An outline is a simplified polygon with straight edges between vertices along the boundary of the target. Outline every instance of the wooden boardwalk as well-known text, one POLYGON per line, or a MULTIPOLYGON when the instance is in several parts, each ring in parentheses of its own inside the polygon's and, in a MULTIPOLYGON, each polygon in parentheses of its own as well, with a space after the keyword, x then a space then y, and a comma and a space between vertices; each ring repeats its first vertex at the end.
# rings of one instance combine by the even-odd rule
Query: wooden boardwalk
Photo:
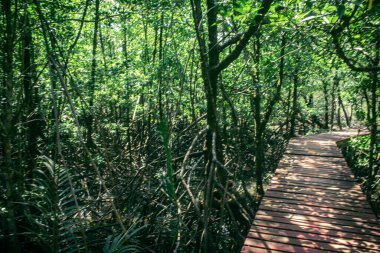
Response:
POLYGON ((310 252, 314 253, 323 252, 380 252, 380 226, 359 186, 355 182, 353 176, 336 144, 337 141, 356 135, 356 131, 346 131, 326 133, 307 137, 298 137, 291 140, 287 148, 286 153, 279 166, 261 203, 253 224, 246 239, 241 252, 245 253, 280 252, 310 252))

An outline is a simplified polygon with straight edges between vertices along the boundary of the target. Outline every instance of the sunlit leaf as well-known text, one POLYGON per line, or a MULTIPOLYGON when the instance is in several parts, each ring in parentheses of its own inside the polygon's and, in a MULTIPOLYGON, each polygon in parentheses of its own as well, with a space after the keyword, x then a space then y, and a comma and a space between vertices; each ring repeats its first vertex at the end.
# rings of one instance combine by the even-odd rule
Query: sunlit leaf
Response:
POLYGON ((321 15, 313 15, 315 16, 310 16, 301 20, 300 22, 303 22, 311 20, 317 18, 321 17, 321 15))

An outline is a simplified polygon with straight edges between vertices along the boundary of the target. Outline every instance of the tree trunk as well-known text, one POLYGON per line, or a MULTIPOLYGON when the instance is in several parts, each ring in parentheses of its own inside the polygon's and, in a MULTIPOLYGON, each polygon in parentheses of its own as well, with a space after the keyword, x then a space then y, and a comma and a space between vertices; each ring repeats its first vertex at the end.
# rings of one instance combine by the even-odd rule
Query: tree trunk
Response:
POLYGON ((329 129, 329 111, 328 92, 327 87, 328 83, 327 82, 323 82, 323 86, 324 102, 324 127, 325 129, 329 129))
MULTIPOLYGON (((220 73, 236 60, 248 43, 250 39, 259 29, 265 15, 268 11, 273 0, 264 0, 253 22, 249 27, 246 32, 231 39, 223 44, 219 44, 217 19, 218 11, 216 0, 207 0, 207 32, 204 31, 202 21, 204 20, 201 0, 191 0, 195 28, 199 49, 201 64, 201 70, 206 98, 207 111, 206 116, 207 120, 208 130, 206 137, 206 155, 205 153, 206 167, 205 180, 207 183, 204 192, 204 210, 203 215, 202 234, 200 244, 204 252, 208 252, 208 249, 211 245, 208 240, 208 224, 211 208, 212 210, 212 200, 214 185, 214 174, 216 167, 224 164, 223 158, 221 137, 220 134, 217 111, 218 78, 220 73), (233 44, 236 44, 235 48, 220 62, 220 54, 224 49, 233 44), (208 34, 208 46, 204 35, 208 34)), ((226 186, 227 178, 227 171, 223 168, 218 168, 216 177, 221 185, 226 186)), ((226 196, 223 192, 222 196, 226 196)))
MULTIPOLYGON (((158 41, 158 47, 159 55, 158 60, 159 58, 158 67, 158 98, 159 114, 159 118, 160 124, 164 124, 164 115, 163 96, 163 89, 164 91, 163 82, 163 78, 162 74, 163 66, 163 40, 164 20, 164 12, 162 9, 160 20, 159 32, 158 41)), ((155 57, 156 56, 152 57, 155 58, 155 57)))
POLYGON ((298 113, 298 106, 297 102, 298 98, 298 69, 296 69, 295 72, 293 82, 293 93, 292 113, 290 125, 290 137, 294 137, 296 132, 296 117, 298 113))
POLYGON ((190 68, 189 83, 189 91, 191 110, 192 122, 195 122, 197 118, 196 119, 195 104, 195 94, 194 90, 195 90, 195 86, 197 79, 197 71, 195 71, 195 75, 193 78, 194 73, 194 69, 195 55, 194 50, 192 50, 192 55, 190 68), (194 88, 193 87, 194 85, 194 88))
POLYGON ((261 52, 260 37, 259 31, 256 35, 256 39, 254 47, 254 60, 256 68, 255 73, 252 74, 253 83, 255 92, 252 103, 253 103, 253 111, 255 123, 255 146, 256 190, 259 195, 264 195, 263 182, 263 177, 265 166, 265 133, 266 127, 272 114, 274 107, 280 98, 282 88, 284 81, 284 62, 285 54, 286 38, 285 34, 282 34, 281 42, 280 47, 280 60, 278 82, 275 93, 273 97, 270 101, 267 106, 267 110, 262 114, 261 100, 262 100, 261 88, 260 79, 260 56, 261 52))
POLYGON ((100 0, 95 0, 95 12, 94 33, 92 46, 92 56, 91 73, 89 87, 89 103, 90 111, 88 115, 87 122, 87 146, 90 148, 94 147, 94 142, 92 137, 93 131, 93 120, 94 122, 93 115, 94 97, 96 78, 96 68, 97 66, 96 55, 98 40, 99 17, 99 10, 100 0))
POLYGON ((336 71, 335 75, 331 92, 331 111, 330 126, 330 130, 333 130, 335 121, 335 117, 336 103, 336 88, 337 88, 339 84, 339 80, 336 71))
POLYGON ((24 179, 32 179, 32 172, 34 168, 36 163, 37 151, 37 141, 41 133, 41 126, 39 120, 39 115, 37 111, 38 88, 34 88, 33 81, 35 73, 35 67, 33 61, 33 52, 32 29, 30 25, 29 19, 29 15, 27 11, 27 4, 25 4, 24 15, 23 48, 22 46, 23 52, 22 54, 23 58, 22 70, 23 76, 24 101, 25 107, 25 118, 24 120, 27 127, 26 131, 27 151, 27 167, 25 172, 23 175, 24 179))
POLYGON ((287 111, 286 118, 286 136, 289 137, 290 129, 290 124, 292 116, 291 110, 292 100, 291 101, 292 95, 292 89, 290 86, 288 90, 287 101, 287 106, 286 113, 287 111))
POLYGON ((340 91, 339 82, 337 85, 337 93, 336 95, 338 98, 337 119, 337 123, 340 131, 341 130, 343 129, 341 119, 341 107, 339 101, 340 91))
POLYGON ((14 119, 12 109, 12 102, 14 97, 13 68, 14 36, 12 10, 11 11, 12 4, 12 0, 2 0, 2 11, 5 16, 5 33, 2 52, 3 56, 2 69, 3 73, 2 88, 2 92, 4 96, 3 107, 3 115, 2 120, 3 124, 2 137, 3 159, 3 167, 5 174, 6 188, 7 222, 4 233, 9 238, 7 248, 8 252, 13 252, 17 253, 20 252, 20 247, 17 233, 16 212, 14 202, 18 200, 16 196, 17 192, 17 187, 19 183, 16 179, 16 168, 12 159, 13 147, 13 141, 15 133, 13 123, 14 119))
POLYGON ((264 158, 263 141, 262 121, 261 114, 261 98, 260 75, 260 55, 261 51, 260 38, 260 34, 256 34, 256 39, 254 45, 254 54, 255 72, 252 76, 254 87, 255 93, 253 97, 253 107, 255 126, 255 161, 256 186, 256 192, 261 196, 264 194, 263 183, 264 158))
POLYGON ((349 116, 345 107, 342 99, 340 93, 338 93, 338 101, 342 110, 343 111, 346 122, 347 127, 351 127, 351 123, 350 116, 349 116))
MULTIPOLYGON (((123 110, 120 117, 123 118, 122 114, 123 115, 124 115, 125 120, 125 124, 127 127, 127 151, 128 163, 131 164, 133 160, 132 155, 132 151, 131 120, 131 113, 130 90, 130 85, 127 85, 126 90, 126 106, 125 110, 123 110)), ((123 15, 122 20, 123 35, 122 48, 123 55, 124 59, 123 59, 125 71, 127 73, 126 75, 128 78, 129 62, 127 47, 127 20, 126 15, 123 15)), ((106 62, 105 60, 105 56, 104 43, 102 42, 101 29, 99 29, 99 33, 102 51, 103 56, 104 58, 104 62, 106 62)), ((126 83, 130 83, 127 77, 125 80, 126 83)), ((105 72, 107 69, 106 64, 105 67, 105 72)))

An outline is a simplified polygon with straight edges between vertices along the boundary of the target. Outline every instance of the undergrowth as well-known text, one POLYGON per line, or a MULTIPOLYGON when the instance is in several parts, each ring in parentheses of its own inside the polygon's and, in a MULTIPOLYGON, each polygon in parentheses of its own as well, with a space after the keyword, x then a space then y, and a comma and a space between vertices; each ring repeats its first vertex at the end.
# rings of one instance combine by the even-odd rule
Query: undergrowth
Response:
MULTIPOLYGON (((369 156, 370 136, 368 135, 353 138, 347 142, 347 146, 343 148, 343 153, 346 159, 349 166, 352 170, 355 176, 357 182, 361 185, 362 189, 371 205, 377 217, 380 218, 380 177, 379 173, 375 176, 375 180, 371 183, 369 179, 371 174, 371 171, 369 167, 369 163, 370 155, 369 156)), ((376 157, 374 157, 376 160, 374 164, 374 171, 380 164, 379 158, 378 154, 380 154, 380 149, 378 146, 376 152, 374 152, 376 157)), ((380 139, 380 135, 377 136, 377 144, 380 139)))

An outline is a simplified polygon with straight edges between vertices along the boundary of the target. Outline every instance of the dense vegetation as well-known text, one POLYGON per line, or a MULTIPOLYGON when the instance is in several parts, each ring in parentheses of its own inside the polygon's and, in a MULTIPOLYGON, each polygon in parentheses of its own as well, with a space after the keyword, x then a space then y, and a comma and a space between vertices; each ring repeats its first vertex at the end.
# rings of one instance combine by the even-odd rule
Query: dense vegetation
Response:
POLYGON ((380 2, 376 0, 284 0, 280 1, 266 0, 67 0, 51 1, 29 0, 2 0, 0 16, 0 84, 1 105, 0 110, 0 252, 235 252, 239 251, 267 182, 283 152, 289 138, 295 135, 361 125, 368 127, 370 132, 365 163, 367 196, 379 198, 379 149, 376 137, 379 106, 380 36, 380 2))
MULTIPOLYGON (((368 135, 365 135, 350 139, 343 148, 344 154, 348 163, 354 174, 357 182, 360 184, 370 203, 377 217, 380 217, 380 177, 377 173, 372 183, 370 180, 372 172, 369 167, 370 149, 370 139, 368 135)), ((378 155, 380 151, 378 147, 376 152, 378 155)), ((378 134, 377 138, 377 142, 379 141, 380 137, 378 134)), ((379 157, 377 157, 377 161, 379 161, 379 157)), ((378 171, 378 164, 377 169, 378 171)))

